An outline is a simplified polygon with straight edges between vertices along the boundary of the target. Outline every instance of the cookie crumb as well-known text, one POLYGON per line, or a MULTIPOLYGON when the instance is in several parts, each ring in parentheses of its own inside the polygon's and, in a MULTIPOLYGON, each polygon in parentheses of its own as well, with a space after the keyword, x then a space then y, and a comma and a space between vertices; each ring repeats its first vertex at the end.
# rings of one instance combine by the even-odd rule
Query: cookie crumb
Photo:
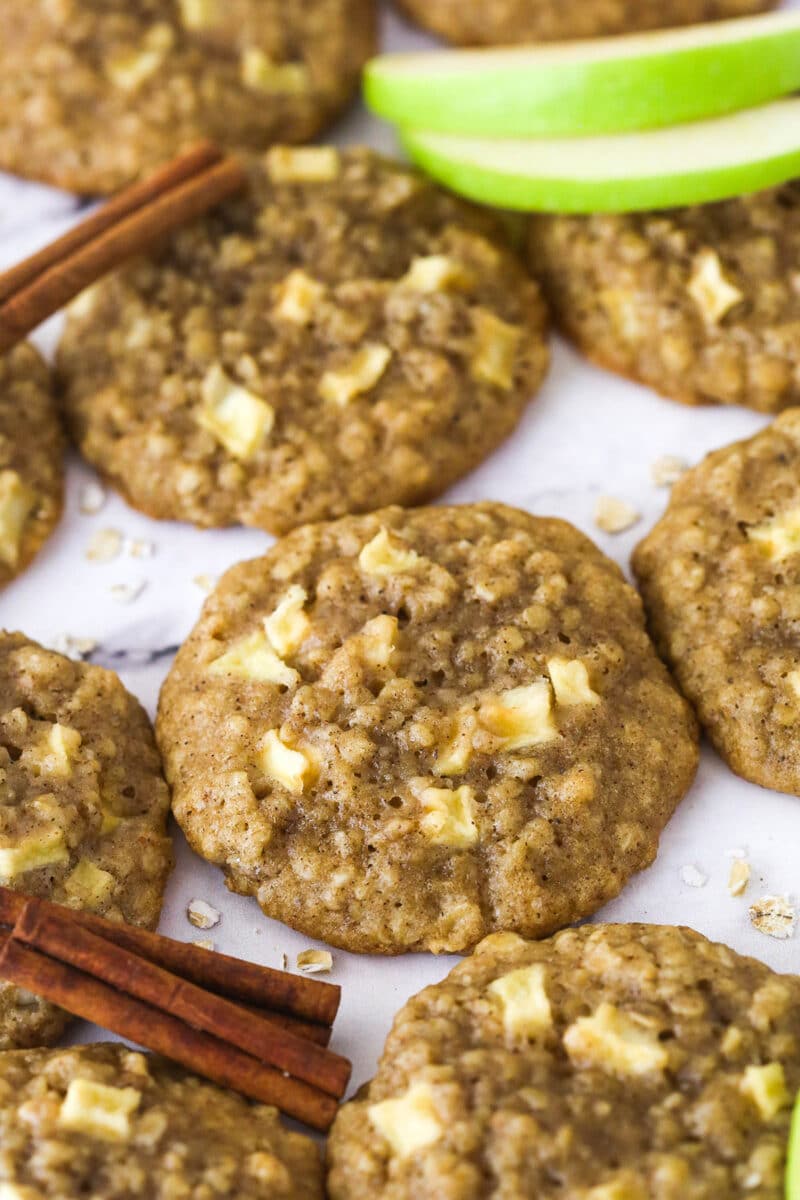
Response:
POLYGON ((288 955, 283 951, 280 956, 281 965, 281 969, 285 971, 288 969, 288 955))
POLYGON ((679 457, 670 455, 663 455, 654 461, 651 467, 651 480, 657 487, 670 487, 688 470, 688 463, 679 457))
POLYGON ((96 531, 92 536, 87 547, 86 556, 87 560, 98 563, 104 563, 112 561, 120 555, 123 545, 123 537, 119 530, 112 528, 104 528, 96 531))
POLYGON ((594 513, 594 521, 597 527, 603 531, 612 534, 624 532, 634 526, 641 518, 641 513, 627 502, 612 496, 600 496, 596 503, 594 513))
POLYGON ((778 939, 786 939, 793 936, 797 917, 796 908, 787 896, 764 896, 749 907, 749 913, 751 922, 758 931, 768 936, 778 939))
POLYGON ((332 954, 328 951, 320 950, 306 950, 297 955, 297 967, 306 974, 327 973, 331 971, 333 964, 332 954))
POLYGON ((701 871, 696 865, 688 864, 682 867, 680 872, 683 882, 689 886, 697 888, 705 887, 708 882, 708 876, 701 871))
POLYGON ((92 481, 84 485, 81 489, 79 496, 79 510, 82 515, 95 515, 102 509, 106 501, 107 495, 104 489, 96 482, 92 481))
POLYGON ((192 942, 194 947, 209 951, 215 951, 215 942, 211 939, 199 939, 192 942))
POLYGON ((119 603, 126 604, 130 604, 137 600, 144 590, 147 585, 145 580, 140 580, 127 583, 120 583, 111 586, 110 591, 113 598, 119 603))
POLYGON ((205 930, 213 928, 221 922, 221 913, 207 902, 201 899, 193 899, 187 907, 186 913, 188 921, 197 928, 205 930))
POLYGON ((729 894, 733 897, 738 897, 744 894, 750 881, 751 871, 750 864, 743 858, 735 858, 731 865, 728 882, 728 888, 729 894))
POLYGON ((58 634, 48 640, 49 647, 54 651, 72 659, 84 660, 97 649, 98 643, 95 639, 83 637, 77 637, 67 634, 58 634))
POLYGON ((155 543, 147 539, 136 539, 128 538, 125 542, 125 548, 128 555, 138 559, 143 559, 152 558, 155 553, 155 543))

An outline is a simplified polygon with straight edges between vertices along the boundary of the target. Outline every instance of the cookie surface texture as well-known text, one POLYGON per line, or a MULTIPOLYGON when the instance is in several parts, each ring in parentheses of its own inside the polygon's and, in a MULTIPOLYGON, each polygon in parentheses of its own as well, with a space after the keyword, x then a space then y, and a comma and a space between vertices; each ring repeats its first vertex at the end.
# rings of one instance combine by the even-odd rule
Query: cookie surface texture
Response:
POLYGON ((675 485, 666 513, 635 551, 633 562, 655 638, 718 751, 739 775, 767 787, 800 795, 800 752, 796 743, 800 721, 800 680, 796 644, 797 598, 800 575, 800 409, 790 409, 755 437, 714 451, 675 485))
POLYGON ((191 0, 46 0, 32 5, 23 0, 4 0, 0 17, 0 165, 7 170, 77 192, 108 193, 173 157, 179 150, 204 137, 234 151, 258 151, 275 142, 298 142, 310 139, 340 111, 357 90, 360 69, 376 47, 376 16, 374 0, 191 0))
POLYGON ((184 519, 205 526, 245 523, 279 534, 307 521, 434 497, 483 459, 513 428, 544 375, 548 360, 544 310, 536 285, 497 239, 495 221, 404 169, 367 151, 314 147, 275 150, 253 167, 251 193, 180 233, 160 260, 143 262, 80 298, 60 350, 68 417, 82 453, 116 484, 134 505, 156 517, 184 519))
POLYGON ((222 866, 231 889, 255 896, 267 914, 337 946, 363 952, 463 951, 499 928, 541 936, 597 909, 654 858, 661 831, 693 778, 697 755, 695 725, 644 631, 641 603, 616 566, 572 526, 493 503, 405 511, 398 508, 298 529, 262 557, 226 573, 180 652, 161 694, 157 731, 177 818, 197 853, 222 866))
POLYGON ((132 1051, 123 1045, 107 1043, 60 1049, 0 1053, 0 1192, 15 1200, 81 1200, 88 1195, 114 1200, 143 1196, 151 1200, 168 1200, 180 1196, 213 1196, 223 1200, 323 1200, 319 1151, 308 1137, 286 1130, 274 1108, 250 1103, 238 1095, 185 1072, 161 1058, 132 1051))
MULTIPOLYGON (((172 865, 172 847, 166 831, 169 800, 150 723, 143 709, 112 672, 63 657, 15 633, 0 633, 0 881, 15 890, 153 929, 158 921, 166 880, 172 865)), ((6 984, 0 984, 0 1049, 49 1044, 59 1036, 69 1020, 62 1011, 6 984)))
POLYGON ((20 345, 0 358, 0 590, 30 563, 53 531, 61 515, 63 487, 63 437, 54 401, 52 380, 48 368, 32 346, 20 345))
POLYGON ((529 254, 533 272, 541 281, 558 323, 590 359, 684 404, 739 404, 772 414, 800 402, 800 377, 796 368, 800 349, 800 295, 795 268, 800 252, 800 183, 791 183, 778 189, 707 206, 637 215, 534 218, 530 227, 529 254))
POLYGON ((647 925, 600 925, 566 931, 546 942, 532 943, 505 933, 489 937, 441 983, 428 988, 407 1003, 397 1017, 369 1091, 341 1109, 329 1142, 329 1193, 333 1200, 490 1200, 502 1196, 533 1200, 781 1200, 791 1105, 800 1081, 800 982, 685 929, 647 925))
POLYGON ((471 45, 563 40, 625 34, 750 15, 775 7, 776 0, 485 0, 480 4, 466 3, 462 0, 400 0, 400 5, 414 19, 427 28, 456 43, 471 45))

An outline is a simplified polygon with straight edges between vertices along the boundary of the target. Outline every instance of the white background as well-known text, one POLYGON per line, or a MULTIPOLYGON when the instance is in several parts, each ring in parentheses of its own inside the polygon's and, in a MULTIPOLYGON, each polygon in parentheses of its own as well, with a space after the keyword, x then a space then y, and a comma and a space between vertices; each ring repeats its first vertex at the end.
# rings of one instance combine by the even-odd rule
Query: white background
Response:
MULTIPOLYGON (((662 512, 668 493, 653 486, 649 470, 658 457, 672 453, 694 463, 711 449, 756 432, 766 421, 741 409, 688 409, 588 366, 559 341, 550 377, 510 441, 444 498, 449 501, 502 500, 534 512, 569 518, 626 568, 631 549, 662 512), (592 517, 596 496, 609 493, 630 501, 643 514, 639 526, 613 538, 594 529, 592 517)), ((124 649, 122 678, 152 712, 168 661, 142 666, 147 652, 182 641, 196 619, 204 595, 192 579, 201 574, 216 576, 237 560, 259 554, 271 541, 264 533, 240 530, 201 532, 185 525, 151 522, 111 496, 100 514, 89 518, 78 512, 78 493, 92 473, 74 459, 70 462, 68 503, 62 524, 31 570, 0 595, 0 624, 48 642, 64 634, 95 638, 105 654, 124 649), (103 566, 87 562, 85 552, 91 533, 106 526, 155 543, 155 556, 147 561, 125 556, 103 566), (123 606, 110 594, 112 585, 142 580, 147 586, 135 603, 123 606)), ((747 904, 763 895, 799 892, 800 800, 772 793, 738 780, 706 746, 697 781, 664 835, 658 863, 630 884, 620 899, 598 914, 601 919, 685 923, 785 971, 800 971, 800 940, 772 940, 751 928, 747 904), (746 852, 754 871, 746 898, 732 900, 725 887, 733 850, 746 852), (695 865, 709 880, 702 888, 683 882, 681 868, 695 865)), ((370 1076, 395 1012, 411 994, 445 974, 455 960, 422 955, 380 960, 336 952, 332 979, 343 985, 344 999, 333 1045, 354 1060, 354 1087, 370 1076)), ((186 904, 196 896, 212 903, 224 914, 213 935, 218 949, 276 966, 313 943, 263 916, 254 902, 228 895, 220 872, 192 855, 176 830, 177 868, 170 881, 161 930, 182 940, 202 936, 186 922, 186 904)), ((73 197, 0 175, 0 266, 8 265, 59 234, 74 219, 78 203, 73 197)), ((394 144, 391 132, 357 109, 335 130, 337 141, 365 141, 389 151, 394 144)), ((384 46, 416 49, 432 43, 387 12, 384 16, 384 46)), ((57 319, 36 340, 49 350, 57 333, 57 319)), ((83 1040, 98 1034, 84 1027, 77 1035, 83 1040)))

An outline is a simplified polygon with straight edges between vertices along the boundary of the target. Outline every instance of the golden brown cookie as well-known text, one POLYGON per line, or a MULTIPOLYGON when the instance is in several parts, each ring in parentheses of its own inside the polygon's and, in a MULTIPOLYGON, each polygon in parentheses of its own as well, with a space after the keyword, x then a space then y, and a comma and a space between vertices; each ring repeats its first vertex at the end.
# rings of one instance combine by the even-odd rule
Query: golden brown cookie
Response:
MULTIPOLYGON (((169 797, 148 716, 112 672, 71 660, 34 643, 18 633, 0 632, 0 884, 22 892, 154 929, 158 921, 165 884, 172 865, 172 847, 166 831, 169 797)), ((55 1042, 69 1020, 63 1011, 5 984, 0 984, 0 1050, 55 1042)))
POLYGON ((574 39, 623 34, 744 16, 774 8, 778 0, 482 0, 481 4, 472 0, 399 0, 399 4, 420 24, 453 42, 467 45, 498 44, 574 39))
POLYGON ((800 586, 800 409, 794 407, 753 438, 718 449, 677 481, 666 514, 636 549, 633 562, 655 638, 712 741, 734 771, 752 781, 777 790, 800 794, 800 657, 797 640, 800 586))
POLYGON ((357 88, 361 67, 376 47, 375 0, 205 0, 2 0, 0 20, 0 167, 75 191, 108 193, 171 157, 192 142, 205 137, 237 151, 257 151, 277 141, 296 142, 310 139, 344 107, 357 88))
POLYGON ((188 1074, 166 1060, 108 1043, 50 1051, 23 1051, 0 1053, 0 1192, 6 1200, 84 1200, 89 1196, 104 1200, 169 1200, 192 1197, 220 1200, 323 1200, 323 1185, 319 1152, 310 1138, 284 1128, 275 1109, 251 1103, 232 1092, 188 1074))
POLYGON ((493 503, 405 511, 397 508, 298 529, 260 558, 234 567, 223 577, 161 690, 157 729, 176 816, 196 852, 222 867, 232 890, 255 896, 267 914, 337 946, 361 952, 464 951, 498 928, 540 937, 596 910, 654 858, 661 831, 693 779, 697 758, 695 723, 646 636, 640 601, 617 567, 572 526, 493 503))
POLYGON ((6 585, 30 563, 52 532, 61 515, 63 486, 63 437, 53 397, 53 383, 48 368, 32 346, 23 344, 0 357, 0 588, 6 585))
POLYGON ((800 257, 800 183, 794 182, 773 190, 705 206, 641 214, 576 217, 534 217, 530 227, 529 252, 531 267, 541 282, 558 323, 590 359, 686 404, 740 404, 765 412, 776 412, 800 401, 800 285, 796 268, 800 257))
POLYGON ((526 1200, 781 1200, 791 1108, 800 1083, 800 979, 775 972, 687 929, 648 925, 607 925, 565 931, 548 941, 533 944, 505 932, 488 938, 442 982, 417 994, 398 1014, 370 1089, 340 1110, 329 1141, 330 1200, 492 1200, 499 1196, 526 1200))
POLYGON ((538 289, 500 239, 494 219, 440 190, 423 178, 368 151, 280 147, 251 165, 251 192, 175 236, 169 249, 88 291, 74 307, 59 354, 67 416, 80 449, 137 507, 154 516, 216 526, 240 522, 281 534, 299 524, 393 503, 416 503, 437 495, 484 458, 512 431, 548 367, 546 317, 538 289))

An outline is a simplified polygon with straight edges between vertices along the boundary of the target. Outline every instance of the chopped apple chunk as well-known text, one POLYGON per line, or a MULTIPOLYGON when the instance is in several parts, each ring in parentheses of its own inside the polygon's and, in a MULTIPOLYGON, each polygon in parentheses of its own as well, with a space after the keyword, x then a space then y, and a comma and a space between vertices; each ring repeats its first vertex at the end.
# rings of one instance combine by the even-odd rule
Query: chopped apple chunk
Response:
POLYGON ((233 381, 219 365, 214 365, 207 374, 202 385, 203 404, 197 415, 197 422, 218 441, 233 456, 244 461, 251 459, 274 427, 275 414, 272 406, 233 381))
POLYGON ((373 390, 384 374, 392 358, 392 351, 386 346, 379 343, 368 343, 358 351, 348 364, 339 369, 326 372, 320 381, 319 390, 321 397, 326 401, 345 407, 354 399, 373 390))
POLYGON ((300 326, 306 326, 312 321, 315 312, 325 295, 325 286, 314 279, 303 270, 298 269, 291 272, 278 288, 278 298, 273 312, 278 318, 300 326))
POLYGON ((515 362, 521 338, 521 329, 505 322, 486 309, 478 308, 473 314, 475 343, 471 366, 473 378, 508 391, 513 387, 515 362))
POLYGON ((277 653, 283 658, 292 654, 298 649, 308 635, 312 624, 305 612, 304 607, 308 597, 304 588, 298 585, 292 585, 274 610, 264 621, 267 637, 277 653))
POLYGON ((187 29, 194 31, 199 31, 212 27, 219 22, 221 17, 220 0, 179 0, 182 25, 187 29))
POLYGON ((79 730, 57 723, 49 728, 45 744, 39 756, 40 767, 43 772, 52 775, 67 778, 72 774, 74 761, 82 742, 82 738, 79 730))
POLYGON ((405 1158, 441 1139, 444 1133, 444 1127, 437 1113, 433 1089, 429 1083, 418 1083, 412 1085, 403 1096, 372 1104, 368 1109, 369 1120, 389 1145, 393 1154, 400 1158, 405 1158))
POLYGON ((763 1120, 769 1122, 781 1111, 792 1103, 792 1097, 787 1087, 784 1069, 779 1061, 760 1066, 748 1066, 744 1071, 740 1086, 742 1092, 754 1102, 763 1120))
POLYGON ((212 662, 208 667, 208 673, 215 676, 230 674, 255 682, 270 683, 290 687, 299 681, 299 674, 279 657, 264 631, 259 630, 236 642, 227 652, 212 662))
POLYGON ((758 524, 749 527, 746 532, 748 540, 756 545, 767 558, 774 562, 779 562, 793 554, 800 552, 800 506, 788 510, 758 524))
POLYGON ((414 571, 424 560, 400 538, 383 527, 361 550, 358 560, 360 568, 367 574, 377 577, 387 577, 414 571))
POLYGON ((336 148, 329 146, 284 147, 278 146, 270 150, 266 157, 267 170, 273 183, 311 183, 332 181, 339 176, 341 165, 340 155, 336 148))
POLYGON ((406 274, 400 281, 400 286, 408 290, 424 293, 432 293, 466 289, 474 285, 474 276, 462 262, 447 255, 440 254, 416 257, 412 262, 406 274))
POLYGON ((370 666, 376 669, 383 669, 389 666, 392 656, 395 652, 398 629, 398 622, 396 617, 383 614, 369 620, 363 627, 361 634, 364 660, 370 666))
POLYGON ((310 90, 310 75, 304 63, 277 63, 257 47, 248 47, 242 52, 241 65, 241 78, 246 87, 268 94, 301 94, 310 90))
POLYGON ((709 249, 700 252, 695 259, 693 273, 687 289, 708 324, 716 325, 724 318, 726 314, 744 298, 743 293, 726 279, 720 258, 716 252, 709 249))
POLYGON ((580 1018, 565 1031, 564 1044, 571 1059, 579 1067, 596 1068, 621 1076, 637 1076, 663 1071, 668 1063, 668 1052, 654 1031, 642 1025, 625 1012, 604 1001, 591 1017, 580 1018))
POLYGON ((13 879, 29 871, 66 862, 69 857, 69 852, 61 832, 56 829, 43 833, 29 835, 15 846, 0 848, 0 881, 13 879))
POLYGON ((510 972, 494 981, 489 987, 489 992, 501 1007, 505 1029, 512 1037, 532 1039, 547 1031, 552 1025, 552 1012, 545 986, 546 973, 543 964, 533 964, 510 972))
POLYGON ((559 735, 552 715, 552 690, 549 682, 544 679, 485 699, 479 713, 481 724, 491 733, 500 739, 502 750, 514 750, 547 743, 559 735))
POLYGON ((476 844, 479 838, 479 833, 475 818, 474 790, 467 785, 453 790, 431 787, 425 788, 419 797, 424 813, 421 822, 422 830, 434 844, 449 846, 458 849, 464 849, 476 844))
POLYGON ((111 899, 116 887, 116 882, 113 875, 97 866, 88 859, 81 859, 64 882, 64 888, 68 896, 80 901, 83 907, 100 908, 111 899))
POLYGON ((547 668, 553 687, 557 704, 564 707, 588 704, 593 705, 600 703, 600 697, 591 687, 587 668, 583 662, 577 659, 569 660, 559 657, 553 657, 547 661, 547 668))
POLYGON ((282 740, 277 730, 270 730, 265 735, 260 746, 259 764, 264 774, 269 778, 279 783, 293 794, 302 794, 313 767, 311 760, 301 751, 288 747, 282 740))
POLYGON ((113 55, 105 64, 106 75, 115 86, 126 92, 135 92, 160 69, 175 40, 174 30, 165 23, 158 23, 149 29, 139 49, 113 55))
POLYGON ((12 470, 2 470, 0 474, 0 560, 13 569, 18 565, 20 548, 25 524, 36 503, 35 493, 23 481, 18 473, 12 470))
POLYGON ((141 1103, 141 1093, 133 1087, 117 1088, 91 1080, 78 1078, 71 1081, 59 1111, 58 1122, 63 1128, 103 1140, 126 1141, 131 1135, 131 1117, 141 1103))

